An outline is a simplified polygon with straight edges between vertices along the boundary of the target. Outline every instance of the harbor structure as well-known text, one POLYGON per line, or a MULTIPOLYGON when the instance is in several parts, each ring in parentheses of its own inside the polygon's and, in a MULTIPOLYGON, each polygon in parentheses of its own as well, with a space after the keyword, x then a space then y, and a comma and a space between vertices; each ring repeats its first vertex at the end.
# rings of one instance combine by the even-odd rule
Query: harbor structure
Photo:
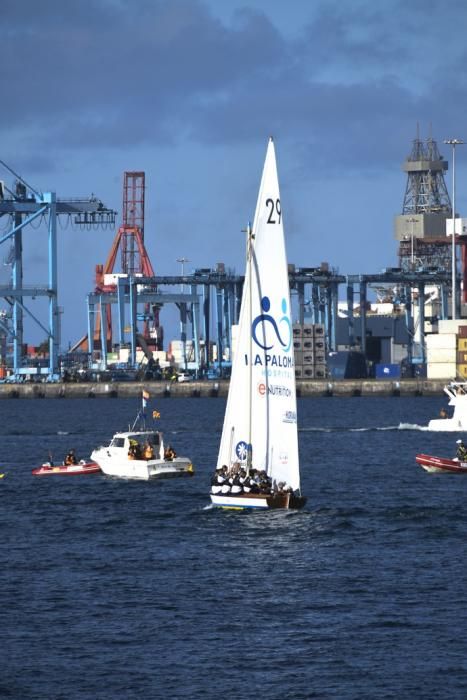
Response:
MULTIPOLYGON (((59 378, 59 348, 60 330, 58 298, 57 239, 57 222, 60 217, 65 217, 75 225, 95 228, 115 223, 115 212, 109 209, 97 197, 60 199, 55 192, 43 192, 32 186, 5 162, 0 161, 3 170, 15 179, 11 190, 2 179, 0 186, 0 218, 5 227, 0 237, 0 244, 10 245, 6 260, 11 269, 10 282, 1 288, 0 294, 7 305, 7 310, 0 322, 0 327, 11 346, 11 371, 17 379, 32 373, 42 375, 52 380, 59 378), (33 225, 43 220, 47 227, 47 246, 48 280, 47 285, 27 285, 24 278, 23 249, 33 225), (48 343, 48 363, 46 367, 29 366, 27 356, 24 352, 25 343, 23 322, 26 315, 45 332, 48 343), (33 301, 38 297, 48 300, 48 314, 46 319, 40 318, 33 310, 33 301)), ((28 243, 32 243, 30 234, 28 243)))
POLYGON ((437 143, 431 136, 425 142, 417 136, 414 140, 411 152, 402 165, 402 170, 408 174, 402 209, 402 213, 395 217, 394 226, 394 235, 399 244, 398 254, 401 270, 408 271, 423 269, 450 270, 451 262, 450 241, 446 232, 446 222, 451 215, 451 202, 443 175, 448 169, 448 162, 440 154, 437 143))
MULTIPOLYGON (((395 219, 395 236, 399 243, 399 268, 390 267, 373 274, 344 275, 325 262, 314 268, 289 264, 289 277, 296 328, 319 326, 324 329, 322 341, 326 357, 331 353, 358 353, 367 365, 404 364, 410 376, 429 362, 425 337, 438 331, 439 321, 449 319, 452 280, 448 271, 452 237, 447 236, 452 209, 444 178, 448 166, 431 136, 425 143, 418 136, 403 166, 408 178, 401 212, 395 219), (375 290, 391 297, 392 309, 382 313, 369 298, 375 290), (339 292, 345 288, 345 303, 339 302, 339 292)), ((197 268, 175 276, 156 275, 146 250, 144 212, 146 189, 144 171, 124 172, 122 223, 117 231, 105 265, 96 265, 96 287, 87 295, 88 331, 62 362, 62 367, 71 366, 75 352, 98 374, 120 365, 137 377, 152 363, 175 363, 179 369, 197 376, 221 377, 227 373, 233 349, 233 327, 237 324, 243 279, 223 263, 207 268, 197 268), (165 349, 160 314, 167 305, 177 307, 180 321, 180 337, 165 349)), ((0 215, 17 217, 11 230, 0 242, 12 237, 16 243, 11 284, 4 289, 4 299, 17 299, 14 312, 0 317, 0 370, 6 371, 7 356, 10 374, 18 378, 34 370, 17 350, 22 343, 22 298, 28 294, 21 282, 21 241, 16 237, 43 203, 41 193, 29 187, 25 181, 18 181, 16 193, 1 188, 0 215), (23 205, 32 206, 30 213, 23 205)), ((48 337, 50 362, 39 374, 52 380, 58 373, 59 321, 57 298, 55 241, 50 245, 51 269, 48 290, 33 290, 51 297, 50 328, 45 329, 48 337)), ((115 215, 96 198, 88 200, 57 201, 51 222, 59 215, 73 216, 75 223, 95 226, 115 222, 115 215)), ((461 280, 465 277, 465 237, 456 235, 453 247, 461 250, 461 280)), ((296 357, 297 370, 313 373, 309 360, 305 363, 300 349, 296 357)), ((317 361, 317 377, 327 364, 317 361)), ((459 304, 459 317, 464 316, 463 304, 459 304)), ((56 236, 52 224, 50 241, 56 236)), ((462 300, 467 287, 462 283, 462 300)))

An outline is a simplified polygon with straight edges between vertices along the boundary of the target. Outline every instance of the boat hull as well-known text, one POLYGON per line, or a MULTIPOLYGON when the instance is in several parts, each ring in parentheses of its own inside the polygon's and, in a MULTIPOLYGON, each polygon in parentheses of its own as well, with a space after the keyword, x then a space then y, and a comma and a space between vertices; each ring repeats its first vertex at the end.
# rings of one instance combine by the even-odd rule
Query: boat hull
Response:
POLYGON ((95 450, 91 456, 99 465, 102 471, 105 475, 129 479, 138 479, 147 480, 159 478, 168 478, 190 476, 194 474, 192 463, 188 458, 181 457, 168 461, 158 459, 154 460, 130 460, 126 458, 120 459, 113 457, 109 457, 105 448, 102 450, 95 450))
POLYGON ((68 475, 70 476, 75 475, 92 474, 102 472, 98 464, 94 462, 87 462, 85 463, 80 463, 76 465, 61 465, 51 466, 45 464, 31 471, 34 476, 68 475))
POLYGON ((451 417, 447 417, 446 411, 443 408, 444 417, 433 419, 428 423, 428 430, 438 432, 452 432, 467 431, 467 382, 457 382, 453 381, 444 387, 444 392, 449 398, 449 406, 453 407, 453 413, 451 417))
POLYGON ((428 428, 429 431, 442 432, 458 432, 467 431, 467 421, 462 420, 457 417, 452 418, 438 419, 433 419, 429 421, 428 428))
POLYGON ((444 473, 467 474, 467 462, 460 462, 455 460, 423 454, 418 454, 416 457, 416 461, 422 468, 431 473, 444 473))
POLYGON ((242 494, 210 494, 212 504, 217 507, 240 510, 247 509, 260 509, 264 510, 275 509, 300 509, 306 504, 306 498, 290 493, 264 494, 240 493, 242 494))

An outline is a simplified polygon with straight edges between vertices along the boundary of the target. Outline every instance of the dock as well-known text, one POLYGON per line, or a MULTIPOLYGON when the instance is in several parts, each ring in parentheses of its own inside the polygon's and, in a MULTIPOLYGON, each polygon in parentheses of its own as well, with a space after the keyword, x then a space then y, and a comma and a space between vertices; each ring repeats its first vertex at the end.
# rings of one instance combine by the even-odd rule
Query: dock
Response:
MULTIPOLYGON (((152 398, 226 398, 228 393, 229 380, 197 381, 182 383, 164 381, 136 382, 30 383, 0 383, 0 399, 67 398, 87 398, 91 399, 130 398, 140 397, 143 388, 149 392, 152 398)), ((344 397, 386 397, 443 396, 443 389, 448 380, 417 379, 380 380, 353 379, 336 381, 326 380, 305 380, 297 381, 297 398, 344 397)))

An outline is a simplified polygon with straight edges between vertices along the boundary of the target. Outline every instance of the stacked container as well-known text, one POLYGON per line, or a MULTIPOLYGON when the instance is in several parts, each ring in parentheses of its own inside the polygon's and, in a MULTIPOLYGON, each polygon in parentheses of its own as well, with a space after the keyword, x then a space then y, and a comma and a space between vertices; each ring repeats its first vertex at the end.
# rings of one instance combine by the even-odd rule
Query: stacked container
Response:
POLYGON ((194 344, 192 340, 185 341, 185 356, 184 353, 184 342, 180 340, 172 340, 169 344, 168 350, 167 352, 168 356, 175 364, 179 366, 183 365, 186 354, 187 361, 191 361, 194 357, 194 344))
POLYGON ((426 336, 427 366, 427 379, 456 379, 456 373, 457 333, 446 333, 430 334, 426 336))
POLYGON ((299 324, 294 324, 292 328, 294 353, 295 373, 296 379, 303 379, 303 362, 302 331, 303 327, 299 324))
POLYGON ((458 327, 457 344, 457 373, 460 378, 467 379, 467 325, 463 325, 458 327))
POLYGON ((306 324, 302 325, 296 324, 293 327, 293 340, 295 356, 295 374, 297 379, 324 379, 326 376, 326 341, 324 324, 306 324))

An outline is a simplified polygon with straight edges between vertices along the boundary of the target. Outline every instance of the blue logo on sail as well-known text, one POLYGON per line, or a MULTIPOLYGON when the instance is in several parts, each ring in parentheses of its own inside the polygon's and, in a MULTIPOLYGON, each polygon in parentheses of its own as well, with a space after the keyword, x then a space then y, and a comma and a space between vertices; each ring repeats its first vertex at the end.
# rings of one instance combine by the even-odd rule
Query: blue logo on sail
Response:
POLYGON ((278 341, 284 352, 288 352, 291 346, 292 334, 291 322, 287 314, 287 303, 284 297, 281 304, 283 316, 277 321, 269 312, 271 304, 268 296, 264 296, 261 301, 262 313, 257 316, 253 321, 251 330, 254 342, 263 350, 271 350, 278 341), (270 328, 274 331, 275 338, 274 342, 268 346, 265 336, 266 328, 270 328), (258 325, 262 329, 263 335, 263 339, 259 338, 257 333, 258 325))
POLYGON ((248 453, 248 445, 245 441, 241 441, 237 443, 235 450, 237 456, 239 460, 243 462, 246 461, 248 453))
MULTIPOLYGON (((251 358, 252 365, 262 367, 271 377, 273 372, 281 374, 283 370, 291 370, 294 366, 293 353, 290 353, 292 341, 292 329, 290 319, 287 313, 287 300, 283 298, 281 304, 282 316, 277 320, 273 315, 269 313, 271 304, 268 296, 264 296, 261 301, 262 312, 253 320, 251 327, 252 340, 263 352, 256 352, 251 358)), ((245 353, 245 364, 249 365, 249 357, 245 353)))

